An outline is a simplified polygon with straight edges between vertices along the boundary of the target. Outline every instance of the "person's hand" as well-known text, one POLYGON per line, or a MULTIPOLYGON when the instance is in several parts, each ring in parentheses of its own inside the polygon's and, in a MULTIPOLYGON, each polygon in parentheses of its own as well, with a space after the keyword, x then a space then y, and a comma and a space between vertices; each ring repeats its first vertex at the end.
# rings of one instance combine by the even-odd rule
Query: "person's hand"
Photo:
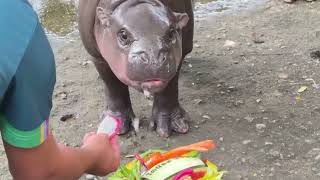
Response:
POLYGON ((120 161, 120 156, 119 145, 116 137, 109 139, 108 135, 106 134, 97 134, 94 132, 86 134, 83 140, 83 144, 81 148, 83 149, 92 155, 96 161, 93 165, 93 167, 89 169, 87 173, 88 173, 100 176, 104 176, 112 172, 116 171, 119 165, 120 161))

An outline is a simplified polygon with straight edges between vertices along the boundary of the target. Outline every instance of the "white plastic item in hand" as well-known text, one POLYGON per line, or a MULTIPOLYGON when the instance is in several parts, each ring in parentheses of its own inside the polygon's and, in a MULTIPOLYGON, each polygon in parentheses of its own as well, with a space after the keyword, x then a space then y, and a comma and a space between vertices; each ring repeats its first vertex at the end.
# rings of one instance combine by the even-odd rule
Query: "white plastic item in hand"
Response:
POLYGON ((110 116, 106 116, 102 121, 99 126, 97 132, 98 133, 103 133, 108 134, 109 138, 111 139, 119 132, 120 128, 120 121, 116 118, 110 116))

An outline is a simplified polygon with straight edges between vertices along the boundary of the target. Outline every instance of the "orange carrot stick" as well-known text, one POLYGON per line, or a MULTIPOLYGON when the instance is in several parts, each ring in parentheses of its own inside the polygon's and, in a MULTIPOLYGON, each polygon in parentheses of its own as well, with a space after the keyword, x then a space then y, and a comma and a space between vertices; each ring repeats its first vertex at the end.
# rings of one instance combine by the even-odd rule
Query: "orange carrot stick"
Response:
POLYGON ((182 155, 192 151, 206 152, 215 147, 215 145, 212 140, 205 140, 207 141, 203 141, 193 144, 176 148, 167 152, 163 154, 157 153, 151 155, 145 163, 148 169, 150 169, 157 164, 169 159, 178 157, 182 156, 182 155))

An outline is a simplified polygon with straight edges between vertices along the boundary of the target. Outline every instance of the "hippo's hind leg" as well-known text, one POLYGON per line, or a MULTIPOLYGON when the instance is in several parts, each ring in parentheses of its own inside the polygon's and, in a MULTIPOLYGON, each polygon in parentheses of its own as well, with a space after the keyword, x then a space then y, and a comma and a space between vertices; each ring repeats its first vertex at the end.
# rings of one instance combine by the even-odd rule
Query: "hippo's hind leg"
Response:
POLYGON ((98 72, 100 76, 104 82, 105 86, 105 96, 107 105, 106 107, 106 111, 103 112, 103 117, 101 118, 104 118, 104 116, 111 116, 119 118, 121 121, 121 129, 119 134, 126 134, 130 129, 132 120, 135 118, 135 115, 132 108, 131 103, 128 87, 119 80, 117 78, 111 70, 109 66, 105 60, 101 59, 96 59, 95 58, 94 63, 98 72))

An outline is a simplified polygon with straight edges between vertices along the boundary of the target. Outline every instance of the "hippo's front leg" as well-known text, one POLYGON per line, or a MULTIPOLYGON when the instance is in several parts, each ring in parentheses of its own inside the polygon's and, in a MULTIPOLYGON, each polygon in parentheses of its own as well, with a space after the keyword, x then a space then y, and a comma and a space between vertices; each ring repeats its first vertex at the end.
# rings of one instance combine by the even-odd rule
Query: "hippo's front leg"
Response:
POLYGON ((119 134, 126 134, 130 129, 132 120, 135 118, 135 115, 132 108, 129 92, 128 87, 119 80, 117 78, 111 70, 109 66, 105 60, 101 59, 95 59, 94 63, 100 76, 104 82, 105 86, 105 91, 106 105, 107 103, 106 109, 103 113, 103 118, 106 116, 111 116, 119 118, 121 122, 121 129, 119 134))
POLYGON ((189 116, 183 108, 179 103, 178 96, 178 81, 179 75, 177 74, 170 82, 166 88, 160 92, 155 94, 153 107, 151 123, 150 124, 151 128, 156 128, 157 133, 162 137, 169 137, 173 129, 176 133, 187 133, 189 129, 188 121, 190 120, 189 116))

